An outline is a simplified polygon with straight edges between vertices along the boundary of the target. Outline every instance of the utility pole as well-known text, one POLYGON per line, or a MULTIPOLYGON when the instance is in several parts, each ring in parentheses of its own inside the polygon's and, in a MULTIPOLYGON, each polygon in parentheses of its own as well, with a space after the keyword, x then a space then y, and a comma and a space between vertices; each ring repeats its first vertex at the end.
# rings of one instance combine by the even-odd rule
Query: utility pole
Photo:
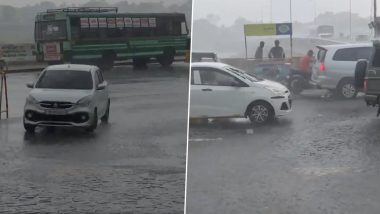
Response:
POLYGON ((378 29, 377 25, 378 27, 377 20, 377 0, 374 0, 374 17, 373 24, 374 22, 373 30, 374 28, 374 33, 375 39, 378 35, 378 31, 377 27, 378 29))
POLYGON ((351 5, 352 1, 351 0, 349 1, 350 5, 350 39, 352 39, 352 3, 351 5))
POLYGON ((273 20, 273 15, 272 17, 273 13, 273 7, 272 3, 273 5, 273 0, 270 0, 270 21, 272 24, 273 20))

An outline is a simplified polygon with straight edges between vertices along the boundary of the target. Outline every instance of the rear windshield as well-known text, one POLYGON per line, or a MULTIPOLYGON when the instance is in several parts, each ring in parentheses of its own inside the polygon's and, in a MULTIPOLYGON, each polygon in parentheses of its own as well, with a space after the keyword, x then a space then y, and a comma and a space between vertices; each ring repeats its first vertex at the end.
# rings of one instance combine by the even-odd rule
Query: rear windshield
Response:
POLYGON ((371 47, 360 47, 356 48, 345 48, 337 50, 334 55, 333 58, 334 61, 356 61, 360 59, 365 59, 369 60, 371 52, 371 47))
POLYGON ((36 88, 60 89, 70 89, 85 90, 89 90, 93 88, 93 82, 92 77, 90 72, 84 71, 61 70, 46 70, 39 79, 36 84, 36 88))
POLYGON ((322 62, 324 62, 327 51, 328 50, 320 48, 317 54, 317 58, 318 62, 324 63, 322 62))

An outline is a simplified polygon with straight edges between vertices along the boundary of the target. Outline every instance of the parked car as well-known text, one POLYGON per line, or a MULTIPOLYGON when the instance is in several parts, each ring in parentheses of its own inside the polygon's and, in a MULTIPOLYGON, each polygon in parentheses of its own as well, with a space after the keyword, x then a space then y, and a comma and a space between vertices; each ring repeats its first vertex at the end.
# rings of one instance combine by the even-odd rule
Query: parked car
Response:
POLYGON ((316 46, 319 50, 317 54, 317 61, 313 67, 313 72, 311 80, 311 83, 320 88, 328 89, 340 97, 348 99, 355 98, 359 90, 355 86, 354 79, 356 62, 360 59, 369 59, 371 53, 372 45, 370 44, 338 44, 340 45, 316 46))
POLYGON ((103 78, 102 73, 98 67, 87 65, 65 64, 61 65, 48 66, 39 76, 35 83, 27 84, 28 87, 32 89, 26 99, 26 103, 24 109, 24 115, 23 120, 24 126, 27 132, 33 132, 37 126, 67 126, 80 127, 84 128, 88 131, 94 131, 97 127, 99 117, 102 122, 108 122, 110 107, 110 101, 107 83, 103 78))
POLYGON ((368 106, 378 107, 377 117, 380 115, 380 41, 373 41, 373 48, 369 60, 362 59, 357 62, 355 72, 355 83, 357 88, 363 89, 365 96, 365 101, 368 106))
POLYGON ((216 53, 210 52, 192 52, 192 62, 218 62, 218 58, 216 53))
POLYGON ((259 78, 249 74, 239 69, 226 64, 213 62, 200 62, 192 64, 191 81, 191 94, 190 117, 195 118, 235 117, 247 117, 254 123, 259 124, 263 124, 268 122, 279 116, 285 115, 291 112, 292 102, 289 90, 281 84, 276 82, 259 78))
POLYGON ((272 62, 268 63, 259 63, 254 65, 253 69, 245 71, 249 74, 252 74, 264 79, 266 79, 278 82, 288 87, 289 85, 289 79, 291 72, 291 67, 290 63, 286 63, 280 62, 282 63, 275 62, 272 62))

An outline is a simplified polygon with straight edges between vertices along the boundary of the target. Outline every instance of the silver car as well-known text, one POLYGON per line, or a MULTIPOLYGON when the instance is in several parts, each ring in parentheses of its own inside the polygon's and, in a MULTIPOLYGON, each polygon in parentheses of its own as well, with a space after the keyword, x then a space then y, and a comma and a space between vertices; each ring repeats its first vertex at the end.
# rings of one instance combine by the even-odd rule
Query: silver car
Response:
POLYGON ((334 45, 318 46, 317 60, 313 68, 311 83, 320 88, 327 89, 329 90, 338 96, 343 98, 350 99, 355 98, 358 92, 357 87, 356 89, 354 80, 355 72, 355 68, 357 60, 362 59, 369 59, 373 45, 369 43, 367 44, 344 44, 334 45))

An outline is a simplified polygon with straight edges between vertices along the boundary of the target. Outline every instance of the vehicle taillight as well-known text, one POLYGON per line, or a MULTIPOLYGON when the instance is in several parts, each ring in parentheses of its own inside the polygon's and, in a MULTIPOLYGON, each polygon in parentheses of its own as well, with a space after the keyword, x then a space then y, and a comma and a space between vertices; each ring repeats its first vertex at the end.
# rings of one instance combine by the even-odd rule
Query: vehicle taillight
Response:
POLYGON ((327 69, 326 68, 324 63, 320 63, 320 64, 319 68, 321 72, 323 72, 327 69))
POLYGON ((363 87, 364 85, 364 91, 367 91, 368 84, 368 80, 366 78, 364 81, 363 87))

